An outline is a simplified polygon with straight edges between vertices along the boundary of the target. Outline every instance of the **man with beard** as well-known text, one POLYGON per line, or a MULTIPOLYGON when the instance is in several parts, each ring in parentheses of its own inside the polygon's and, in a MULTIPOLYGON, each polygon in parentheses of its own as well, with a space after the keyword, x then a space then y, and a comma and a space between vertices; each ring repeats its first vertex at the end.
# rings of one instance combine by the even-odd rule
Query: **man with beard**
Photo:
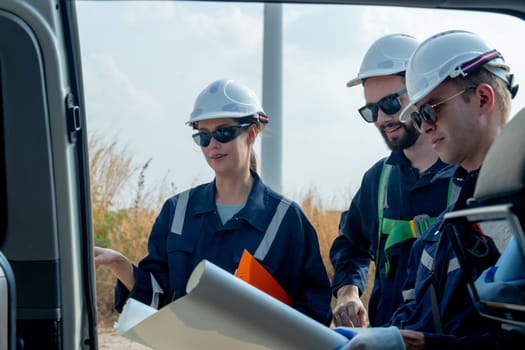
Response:
POLYGON ((333 294, 337 299, 333 319, 335 326, 366 327, 368 323, 373 326, 380 326, 388 323, 393 313, 407 296, 402 294, 409 254, 413 242, 453 200, 457 191, 450 178, 455 169, 443 163, 433 149, 426 135, 421 135, 412 124, 403 124, 398 120, 402 107, 408 103, 404 75, 407 62, 419 43, 415 38, 400 33, 382 37, 373 43, 365 55, 357 77, 348 82, 347 87, 363 84, 366 105, 358 110, 365 121, 375 124, 392 152, 389 156, 376 162, 364 175, 360 188, 352 200, 349 209, 342 213, 339 228, 339 236, 334 240, 330 252, 330 258, 335 271, 332 283, 333 294), (376 263, 374 282, 367 310, 360 298, 364 291, 371 259, 376 263))
POLYGON ((396 349, 410 350, 421 349, 474 350, 482 348, 491 349, 525 349, 525 334, 523 318, 525 288, 523 268, 523 226, 524 163, 523 150, 523 113, 518 114, 508 123, 512 107, 512 100, 518 91, 513 74, 500 53, 477 34, 461 30, 450 30, 433 35, 421 43, 411 56, 406 69, 406 83, 409 99, 400 115, 400 120, 409 124, 414 123, 422 133, 430 137, 432 146, 443 160, 458 165, 453 176, 455 182, 461 183, 461 189, 455 202, 447 208, 412 246, 408 276, 404 286, 414 289, 412 296, 395 311, 388 326, 363 329, 336 328, 336 331, 352 339, 340 350, 363 349, 396 349), (508 243, 506 250, 498 250, 508 243))

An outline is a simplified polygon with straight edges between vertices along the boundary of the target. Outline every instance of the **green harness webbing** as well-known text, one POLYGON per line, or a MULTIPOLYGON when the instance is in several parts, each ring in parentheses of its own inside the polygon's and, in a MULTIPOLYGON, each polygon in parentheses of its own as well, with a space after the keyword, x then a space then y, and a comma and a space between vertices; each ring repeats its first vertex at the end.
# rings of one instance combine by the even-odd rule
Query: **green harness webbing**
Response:
MULTIPOLYGON (((436 219, 435 217, 430 217, 426 214, 418 215, 411 220, 405 220, 384 218, 384 209, 387 205, 387 194, 390 174, 393 168, 392 164, 387 164, 385 159, 379 180, 378 205, 378 215, 379 225, 378 248, 376 252, 376 265, 379 261, 380 243, 382 234, 388 235, 385 244, 384 250, 386 258, 385 265, 385 274, 388 275, 390 271, 389 248, 395 245, 408 240, 420 237, 426 230, 436 219)), ((447 206, 457 197, 458 191, 458 187, 453 183, 453 179, 450 178, 447 199, 447 206)), ((380 269, 377 267, 376 272, 380 269)))

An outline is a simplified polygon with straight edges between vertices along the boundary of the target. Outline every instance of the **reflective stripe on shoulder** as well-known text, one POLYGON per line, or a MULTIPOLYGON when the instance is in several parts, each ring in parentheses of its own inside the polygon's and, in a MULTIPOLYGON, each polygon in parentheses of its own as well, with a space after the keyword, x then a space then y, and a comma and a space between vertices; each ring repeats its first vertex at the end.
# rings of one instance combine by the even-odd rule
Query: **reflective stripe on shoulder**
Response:
POLYGON ((183 224, 184 226, 185 214, 189 199, 191 188, 178 195, 178 198, 171 227, 171 233, 178 234, 178 235, 182 234, 183 224))
POLYGON ((431 270, 433 266, 433 261, 434 261, 433 257, 429 254, 428 254, 426 250, 423 250, 421 257, 421 261, 420 259, 421 264, 429 270, 431 270))
POLYGON ((257 259, 261 261, 265 258, 275 238, 281 223, 286 213, 292 202, 289 200, 283 197, 278 205, 273 217, 266 231, 264 236, 257 249, 253 256, 257 259))

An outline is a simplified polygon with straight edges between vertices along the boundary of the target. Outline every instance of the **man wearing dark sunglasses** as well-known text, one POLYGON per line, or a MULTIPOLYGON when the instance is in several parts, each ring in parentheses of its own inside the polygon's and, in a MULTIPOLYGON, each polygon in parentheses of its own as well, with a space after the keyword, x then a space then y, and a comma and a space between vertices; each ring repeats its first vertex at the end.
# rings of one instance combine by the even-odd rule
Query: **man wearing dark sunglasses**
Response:
POLYGON ((447 165, 440 161, 425 135, 421 135, 413 125, 401 123, 398 118, 402 108, 408 101, 404 75, 408 59, 419 43, 415 38, 402 34, 384 36, 373 43, 364 56, 358 76, 349 82, 347 86, 363 85, 366 104, 357 111, 366 122, 375 124, 391 151, 389 157, 379 160, 365 173, 359 190, 354 197, 348 210, 342 213, 339 227, 340 233, 331 246, 330 256, 335 272, 332 284, 332 290, 337 302, 334 312, 334 322, 336 326, 364 327, 368 322, 375 327, 387 323, 399 304, 403 301, 402 284, 406 277, 407 262, 412 243, 453 198, 449 176, 452 172, 442 172, 447 165), (368 305, 368 313, 360 298, 365 288, 368 270, 371 259, 375 262, 376 269, 374 283, 368 305))
POLYGON ((401 120, 408 124, 413 123, 426 135, 430 137, 432 146, 443 160, 451 164, 459 164, 453 178, 462 186, 456 203, 447 209, 412 248, 411 271, 407 286, 412 286, 415 291, 413 298, 398 309, 392 320, 392 324, 411 331, 402 331, 407 342, 418 343, 430 348, 461 348, 465 345, 454 336, 469 336, 497 330, 500 325, 482 318, 473 304, 463 275, 448 237, 444 234, 442 222, 444 213, 469 207, 468 200, 472 197, 480 168, 490 147, 509 118, 511 102, 517 91, 517 86, 513 82, 513 77, 499 52, 493 49, 482 39, 474 33, 456 30, 437 34, 427 39, 416 49, 407 67, 407 88, 410 100, 401 115, 401 120))
MULTIPOLYGON (((354 337, 343 350, 355 349, 352 343, 360 344, 360 349, 370 348, 382 339, 390 339, 390 349, 524 349, 525 337, 521 333, 510 330, 499 322, 481 316, 472 300, 467 284, 469 279, 476 279, 484 267, 477 265, 470 269, 467 279, 460 267, 459 260, 450 238, 445 232, 443 222, 446 213, 475 208, 479 204, 472 200, 480 168, 491 146, 507 121, 511 110, 511 100, 517 92, 517 87, 502 56, 477 35, 466 31, 454 30, 436 34, 420 44, 408 63, 406 73, 407 90, 410 100, 401 113, 401 120, 406 123, 416 123, 421 132, 430 137, 432 146, 443 160, 458 166, 454 174, 454 181, 460 183, 461 189, 456 201, 443 212, 415 243, 412 247, 405 286, 408 298, 396 311, 387 327, 369 328, 362 338, 359 333, 350 334, 347 329, 337 330, 342 334, 348 334, 354 337)), ((473 249, 479 261, 483 250, 473 249)), ((507 146, 509 141, 503 141, 507 146)))

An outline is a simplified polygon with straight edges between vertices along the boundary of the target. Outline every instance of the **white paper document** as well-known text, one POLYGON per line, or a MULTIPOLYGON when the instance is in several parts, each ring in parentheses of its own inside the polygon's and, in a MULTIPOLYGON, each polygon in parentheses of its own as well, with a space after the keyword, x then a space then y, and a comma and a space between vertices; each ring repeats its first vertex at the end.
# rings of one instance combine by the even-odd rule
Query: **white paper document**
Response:
POLYGON ((173 349, 181 350, 188 349, 273 349, 332 350, 348 341, 345 337, 243 281, 208 261, 203 260, 194 270, 187 284, 187 294, 158 311, 133 299, 129 299, 115 326, 118 334, 156 350, 173 349))

